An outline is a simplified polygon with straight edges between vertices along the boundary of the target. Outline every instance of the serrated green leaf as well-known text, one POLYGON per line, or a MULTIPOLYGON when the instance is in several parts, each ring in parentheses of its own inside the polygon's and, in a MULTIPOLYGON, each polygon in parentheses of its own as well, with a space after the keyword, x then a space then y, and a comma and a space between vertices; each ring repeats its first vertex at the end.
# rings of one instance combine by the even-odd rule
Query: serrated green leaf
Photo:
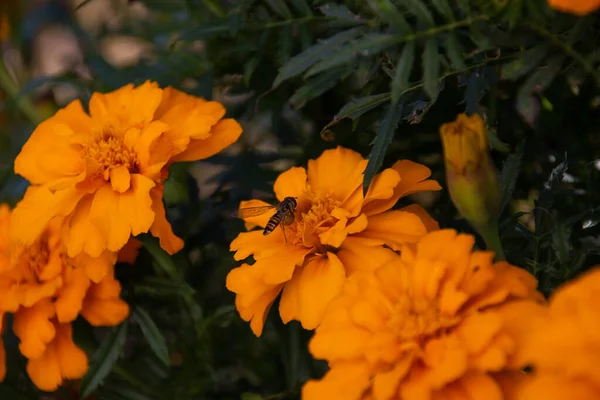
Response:
POLYGON ((273 88, 278 87, 283 81, 296 76, 300 74, 322 59, 328 57, 332 51, 357 36, 363 32, 363 28, 357 27, 336 34, 312 46, 303 52, 295 56, 279 69, 279 72, 273 83, 273 88))
POLYGON ((349 76, 353 69, 349 66, 344 66, 337 68, 333 68, 308 79, 307 83, 294 92, 289 101, 295 109, 303 107, 305 103, 319 96, 337 85, 339 81, 344 79, 349 76))
POLYGON ((403 105, 402 101, 397 103, 390 105, 383 120, 380 125, 375 138, 372 149, 368 157, 368 163, 364 172, 363 187, 363 193, 365 196, 373 179, 383 164, 387 149, 393 138, 397 127, 402 117, 403 105))
POLYGON ((448 1, 446 0, 432 0, 432 4, 438 13, 446 18, 446 19, 451 21, 454 20, 454 16, 451 8, 448 1))
POLYGON ((166 366, 170 366, 170 360, 168 348, 165 340, 161 332, 147 312, 142 307, 136 307, 133 313, 133 317, 139 326, 145 339, 154 353, 166 366))
POLYGON ((368 0, 369 7, 380 19, 394 27, 400 32, 404 34, 412 33, 412 29, 402 14, 390 0, 368 0))
POLYGON ((435 27, 435 22, 433 17, 426 5, 426 3, 421 0, 402 0, 400 3, 409 11, 413 13, 419 20, 429 27, 435 27))
POLYGON ((328 3, 323 5, 318 9, 326 16, 331 17, 342 20, 361 22, 361 17, 353 13, 349 10, 347 6, 340 4, 328 3))
POLYGON ((335 116, 333 120, 322 129, 321 133, 328 129, 333 125, 337 124, 341 119, 349 118, 354 120, 377 107, 390 101, 391 96, 391 92, 358 98, 352 100, 341 108, 335 116))
MULTIPOLYGON (((291 25, 283 26, 279 34, 277 50, 277 56, 276 56, 278 64, 281 65, 285 64, 290 59, 291 55, 294 37, 293 36, 293 31, 291 25)), ((268 48, 265 45, 263 48, 264 49, 268 48)))
POLYGON ((279 16, 287 19, 291 19, 293 16, 290 10, 284 0, 265 0, 265 1, 271 9, 272 10, 279 16))
POLYGON ((307 0, 291 0, 291 2, 294 8, 303 16, 309 16, 313 15, 312 11, 309 4, 308 4, 307 0))
POLYGON ((449 59, 452 65, 455 70, 460 71, 466 69, 466 66, 458 40, 454 32, 450 32, 446 35, 445 44, 445 49, 449 59))
POLYGON ((525 144, 525 140, 523 140, 517 145, 516 152, 509 155, 504 163, 499 179, 500 193, 500 202, 499 213, 502 213, 505 208, 511 200, 520 171, 522 157, 524 153, 525 144))
POLYGON ((523 5, 522 0, 511 0, 507 4, 503 13, 503 17, 508 23, 509 31, 512 31, 517 25, 521 17, 523 9, 523 5))
POLYGON ((415 45, 413 41, 406 43, 397 62, 391 86, 392 97, 392 101, 394 104, 398 102, 404 90, 406 90, 409 86, 411 71, 412 71, 415 57, 415 45))
POLYGON ((439 55, 436 42, 434 38, 431 38, 426 41, 423 56, 423 75, 424 89, 430 99, 435 100, 438 94, 438 82, 440 66, 439 55))
POLYGON ((374 33, 364 35, 360 38, 337 48, 326 57, 313 66, 306 72, 306 76, 309 77, 336 66, 347 63, 355 59, 360 52, 367 52, 373 54, 401 42, 401 38, 394 35, 374 33))
POLYGON ((111 331, 104 339, 100 346, 93 356, 88 370, 86 374, 81 380, 79 393, 81 398, 85 398, 91 394, 102 382, 111 371, 119 357, 125 342, 128 328, 128 320, 125 320, 121 325, 114 328, 111 331))
POLYGON ((163 272, 173 279, 179 281, 179 273, 175 264, 171 257, 160 246, 155 238, 147 235, 142 235, 139 239, 141 240, 144 246, 154 259, 163 272))
POLYGON ((515 80, 525 75, 538 66, 548 53, 550 47, 550 43, 542 43, 522 53, 515 59, 501 66, 501 70, 500 75, 501 79, 511 80, 515 80))
POLYGON ((552 248, 554 249, 556 257, 561 265, 567 264, 570 258, 569 255, 569 247, 570 249, 569 240, 571 235, 570 230, 558 217, 555 217, 552 226, 552 248))
POLYGON ((231 17, 228 17, 212 21, 192 28, 182 29, 178 37, 178 41, 191 41, 210 38, 210 37, 230 34, 230 29, 231 17))

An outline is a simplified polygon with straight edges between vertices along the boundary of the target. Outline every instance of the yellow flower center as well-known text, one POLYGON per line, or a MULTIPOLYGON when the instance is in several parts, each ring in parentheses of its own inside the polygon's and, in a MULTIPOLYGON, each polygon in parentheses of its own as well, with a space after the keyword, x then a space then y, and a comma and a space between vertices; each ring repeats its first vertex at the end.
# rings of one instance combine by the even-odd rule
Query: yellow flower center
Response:
POLYGON ((429 339, 437 335, 445 332, 447 328, 455 326, 459 321, 458 316, 450 316, 440 313, 439 307, 436 299, 431 299, 415 298, 407 294, 399 300, 395 306, 395 311, 392 316, 388 321, 388 325, 397 335, 402 342, 412 341, 422 345, 429 339))
POLYGON ((126 146, 121 136, 113 135, 109 133, 103 133, 98 139, 88 144, 85 150, 85 157, 97 164, 99 171, 104 177, 105 181, 109 179, 110 170, 121 166, 125 166, 129 172, 134 172, 137 168, 137 160, 136 153, 131 149, 126 146))
POLYGON ((296 223, 291 227, 296 229, 292 239, 292 244, 303 244, 310 247, 313 246, 320 247, 319 235, 333 226, 338 220, 330 215, 332 211, 342 203, 328 194, 318 193, 308 189, 307 195, 309 207, 299 211, 296 216, 296 223))

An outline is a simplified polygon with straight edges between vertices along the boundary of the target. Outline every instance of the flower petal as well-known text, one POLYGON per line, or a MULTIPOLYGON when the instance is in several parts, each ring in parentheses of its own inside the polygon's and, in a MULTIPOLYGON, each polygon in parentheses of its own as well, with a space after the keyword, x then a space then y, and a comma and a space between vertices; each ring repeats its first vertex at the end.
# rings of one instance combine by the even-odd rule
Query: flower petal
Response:
POLYGON ((284 325, 292 320, 299 320, 300 316, 300 291, 301 287, 300 282, 300 277, 303 271, 304 267, 302 266, 296 268, 291 279, 284 285, 279 305, 279 312, 284 325))
POLYGON ((285 197, 299 197, 303 195, 306 190, 307 180, 307 171, 302 167, 293 167, 279 175, 274 184, 274 191, 278 200, 282 202, 285 197))
POLYGON ((335 254, 328 252, 326 257, 322 256, 318 256, 311 259, 304 267, 300 279, 299 299, 300 321, 305 329, 313 329, 317 327, 321 321, 324 315, 325 309, 332 299, 341 293, 346 276, 343 265, 335 254))
POLYGON ((160 184, 150 189, 150 196, 152 200, 152 210, 154 213, 154 219, 150 228, 152 235, 159 238, 161 247, 168 253, 172 255, 176 253, 182 249, 184 245, 184 241, 174 234, 171 226, 166 217, 166 212, 162 198, 164 190, 164 186, 160 184))
POLYGON ((107 239, 93 222, 90 218, 90 209, 94 198, 93 195, 86 195, 81 200, 73 211, 66 220, 63 235, 63 240, 67 248, 67 253, 69 257, 74 257, 83 252, 87 253, 90 257, 99 257, 107 245, 107 239))
POLYGON ((53 193, 43 186, 29 186, 23 198, 17 205, 12 214, 10 228, 10 233, 11 237, 26 245, 31 245, 39 236, 46 227, 51 219, 56 216, 64 216, 70 214, 85 194, 71 189, 67 189, 53 193))
POLYGON ((308 161, 308 183, 312 190, 322 193, 330 193, 333 198, 339 201, 343 201, 362 185, 364 168, 366 168, 367 161, 357 152, 337 146, 337 148, 324 151, 317 159, 308 161))
POLYGON ((92 326, 115 326, 122 322, 129 314, 129 305, 120 299, 121 286, 119 282, 109 273, 100 283, 91 285, 84 300, 81 314, 92 326))
POLYGON ((368 206, 363 210, 368 216, 378 214, 388 210, 394 206, 400 198, 405 197, 411 194, 423 191, 434 191, 441 190, 441 187, 437 181, 425 179, 431 175, 431 170, 425 166, 408 160, 400 160, 393 165, 392 169, 399 173, 400 177, 400 181, 394 190, 394 195, 387 199, 377 200, 370 202, 368 206))
POLYGON ((377 215, 373 215, 368 218, 368 223, 367 228, 363 231, 354 235, 356 237, 367 238, 389 246, 395 250, 400 250, 403 244, 416 242, 427 233, 426 227, 420 217, 410 212, 393 210, 377 215))
POLYGON ((64 283, 58 292, 55 300, 56 316, 60 323, 66 323, 74 321, 77 317, 82 307, 83 300, 90 285, 90 281, 83 268, 74 268, 66 267, 63 271, 63 279, 64 283))
POLYGON ((55 314, 55 310, 53 305, 48 298, 35 304, 31 307, 21 307, 14 315, 13 330, 15 334, 20 340, 19 348, 22 354, 28 358, 36 358, 42 355, 46 349, 47 345, 54 339, 56 333, 55 328, 50 320, 55 314))
POLYGON ((336 255, 341 261, 345 268, 348 277, 358 271, 371 271, 376 269, 398 256, 395 252, 387 248, 380 246, 370 246, 361 239, 353 236, 348 236, 344 242, 336 255))
POLYGON ((110 170, 110 179, 111 185, 113 190, 119 193, 124 193, 129 189, 131 182, 131 176, 128 169, 125 165, 121 165, 120 167, 114 168, 110 170))
POLYGON ((205 139, 192 139, 189 144, 186 150, 172 158, 172 162, 185 161, 195 161, 205 159, 216 154, 230 145, 237 141, 243 130, 239 123, 232 119, 223 119, 213 126, 210 132, 210 136, 205 139))
POLYGON ((366 364, 362 363, 340 363, 330 369, 320 381, 310 380, 306 383, 302 389, 302 400, 358 400, 362 398, 364 392, 368 387, 370 383, 369 369, 366 364))

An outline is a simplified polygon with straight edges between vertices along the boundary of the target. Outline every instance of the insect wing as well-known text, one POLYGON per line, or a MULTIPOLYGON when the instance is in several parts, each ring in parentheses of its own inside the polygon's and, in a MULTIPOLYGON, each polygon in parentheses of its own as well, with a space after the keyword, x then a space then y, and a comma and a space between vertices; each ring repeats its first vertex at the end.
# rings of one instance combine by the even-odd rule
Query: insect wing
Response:
POLYGON ((254 207, 244 208, 237 210, 233 213, 233 216, 239 218, 248 218, 258 216, 276 208, 276 206, 260 206, 258 207, 254 207))

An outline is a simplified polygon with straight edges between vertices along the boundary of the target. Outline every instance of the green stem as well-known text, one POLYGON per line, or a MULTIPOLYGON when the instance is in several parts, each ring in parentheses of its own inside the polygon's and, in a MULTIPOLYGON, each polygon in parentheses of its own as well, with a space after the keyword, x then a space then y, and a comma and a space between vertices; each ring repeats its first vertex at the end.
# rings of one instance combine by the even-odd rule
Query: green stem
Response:
POLYGON ((477 229, 485 241, 487 250, 494 251, 495 253, 495 261, 506 261, 506 258, 503 249, 499 234, 498 224, 497 221, 490 223, 487 226, 477 229))
POLYGON ((19 96, 20 90, 17 84, 9 74, 4 63, 2 58, 0 58, 0 87, 6 92, 7 96, 15 100, 18 108, 32 123, 36 125, 42 122, 44 118, 39 112, 31 101, 26 96, 19 96))

